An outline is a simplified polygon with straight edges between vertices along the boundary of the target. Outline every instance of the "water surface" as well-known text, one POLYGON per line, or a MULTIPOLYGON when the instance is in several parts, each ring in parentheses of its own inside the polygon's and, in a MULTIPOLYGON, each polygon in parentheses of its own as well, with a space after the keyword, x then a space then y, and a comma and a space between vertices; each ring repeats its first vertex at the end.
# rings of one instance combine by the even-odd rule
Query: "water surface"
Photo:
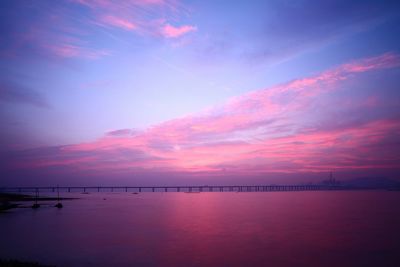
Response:
MULTIPOLYGON (((44 206, 38 210, 20 209, 0 215, 0 258, 37 261, 62 267, 85 266, 284 266, 400 266, 400 192, 371 191, 313 192, 193 193, 93 193, 86 195, 79 194, 80 200, 65 201, 63 210, 44 206)), ((74 196, 66 192, 63 196, 74 196)))

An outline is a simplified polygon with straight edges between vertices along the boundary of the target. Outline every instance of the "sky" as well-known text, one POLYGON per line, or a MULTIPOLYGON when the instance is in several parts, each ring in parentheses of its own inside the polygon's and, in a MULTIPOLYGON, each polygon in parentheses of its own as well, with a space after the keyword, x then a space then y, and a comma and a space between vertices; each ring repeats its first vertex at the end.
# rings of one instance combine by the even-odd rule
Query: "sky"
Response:
POLYGON ((400 5, 398 1, 332 1, 273 1, 85 0, 3 0, 0 4, 0 185, 89 185, 122 184, 126 185, 294 183, 317 182, 327 178, 331 170, 337 179, 344 180, 359 177, 383 177, 400 180, 400 5))

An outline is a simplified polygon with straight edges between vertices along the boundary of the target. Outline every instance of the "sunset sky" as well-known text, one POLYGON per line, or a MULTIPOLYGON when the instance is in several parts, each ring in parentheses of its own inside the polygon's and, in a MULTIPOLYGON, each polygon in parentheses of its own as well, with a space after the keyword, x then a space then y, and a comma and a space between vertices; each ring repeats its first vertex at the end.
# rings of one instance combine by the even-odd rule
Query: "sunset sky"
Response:
POLYGON ((368 176, 400 179, 400 1, 281 1, 189 1, 167 0, 68 0, 62 1, 0 0, 0 185, 21 185, 166 184, 287 183, 316 182, 328 177, 330 170, 341 180, 368 176))

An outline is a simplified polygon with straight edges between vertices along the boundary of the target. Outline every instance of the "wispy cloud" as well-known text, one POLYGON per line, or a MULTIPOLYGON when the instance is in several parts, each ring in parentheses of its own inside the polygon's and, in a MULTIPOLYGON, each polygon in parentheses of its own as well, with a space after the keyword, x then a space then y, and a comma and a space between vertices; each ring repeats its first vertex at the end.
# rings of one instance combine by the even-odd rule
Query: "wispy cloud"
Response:
POLYGON ((184 9, 177 1, 155 0, 146 0, 118 2, 113 1, 101 0, 87 1, 77 0, 76 3, 83 5, 89 8, 93 15, 93 23, 105 27, 113 27, 121 29, 121 30, 130 31, 143 35, 160 36, 167 38, 177 38, 196 30, 196 27, 189 25, 183 25, 179 27, 175 27, 169 24, 168 20, 176 21, 178 16, 186 11, 184 9))
POLYGON ((60 147, 50 155, 46 153, 39 158, 35 156, 17 160, 13 163, 19 168, 42 168, 62 166, 94 172, 128 172, 137 170, 219 174, 224 175, 233 173, 247 175, 270 172, 281 173, 305 172, 309 173, 331 170, 358 170, 399 168, 400 148, 396 137, 400 129, 400 114, 367 116, 368 112, 373 112, 383 107, 374 100, 374 105, 365 105, 365 100, 372 97, 354 98, 352 108, 365 117, 357 120, 344 117, 350 108, 344 104, 334 109, 342 117, 339 121, 326 109, 319 108, 327 103, 324 99, 334 97, 336 93, 345 90, 356 90, 347 88, 348 82, 356 81, 361 82, 365 78, 364 73, 400 67, 400 56, 392 52, 378 56, 359 60, 342 65, 313 76, 295 80, 269 88, 252 92, 232 99, 221 105, 209 109, 201 113, 187 116, 159 124, 140 132, 127 129, 113 131, 97 141, 60 147))
POLYGON ((120 130, 115 130, 107 132, 106 135, 107 136, 131 136, 135 135, 139 133, 139 131, 132 129, 118 129, 120 130))
POLYGON ((126 30, 130 31, 131 30, 135 30, 138 26, 136 25, 132 22, 131 21, 116 17, 109 15, 102 17, 101 20, 103 23, 126 30))
POLYGON ((163 26, 162 33, 164 37, 169 38, 177 38, 190 32, 196 31, 197 29, 198 28, 188 25, 181 26, 179 27, 175 27, 169 24, 167 24, 163 26))
POLYGON ((0 81, 0 101, 10 103, 23 104, 27 104, 42 108, 46 108, 50 107, 44 96, 38 92, 29 88, 13 83, 6 81, 0 81))
POLYGON ((71 44, 65 43, 64 44, 50 45, 51 44, 43 45, 42 47, 51 54, 58 57, 63 58, 78 58, 93 59, 97 59, 111 54, 111 52, 104 50, 99 50, 87 48, 75 44, 71 44))
POLYGON ((150 0, 115 1, 109 0, 72 0, 47 3, 43 2, 37 5, 24 5, 16 3, 10 5, 10 15, 5 17, 6 23, 14 26, 6 28, 2 31, 3 37, 8 42, 0 47, 0 56, 11 58, 23 56, 28 57, 35 55, 65 59, 98 59, 112 54, 112 45, 103 46, 105 42, 97 42, 101 38, 120 35, 121 31, 131 34, 138 38, 152 38, 156 40, 163 38, 178 38, 196 29, 191 25, 183 25, 179 27, 170 26, 170 21, 179 23, 179 17, 188 15, 184 7, 178 1, 150 0), (38 12, 38 16, 32 16, 38 12))
MULTIPOLYGON (((252 66, 256 64, 272 64, 290 59, 297 55, 334 43, 338 43, 350 36, 373 29, 398 17, 399 1, 381 1, 367 0, 362 2, 341 0, 316 1, 300 0, 295 2, 285 1, 263 1, 257 4, 259 12, 252 10, 247 15, 245 10, 240 10, 236 16, 241 17, 260 16, 255 22, 242 27, 222 28, 215 27, 215 34, 205 36, 197 41, 204 57, 208 61, 210 57, 220 59, 223 53, 225 59, 229 59, 235 55, 240 54, 242 60, 252 66)), ((233 4, 231 9, 228 8, 228 13, 238 12, 233 4)))

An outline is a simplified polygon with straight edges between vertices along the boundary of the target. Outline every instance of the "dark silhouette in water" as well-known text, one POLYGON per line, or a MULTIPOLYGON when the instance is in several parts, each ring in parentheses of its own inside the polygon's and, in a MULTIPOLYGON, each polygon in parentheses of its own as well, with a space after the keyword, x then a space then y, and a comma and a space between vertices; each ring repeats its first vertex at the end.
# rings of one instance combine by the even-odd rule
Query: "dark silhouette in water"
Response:
POLYGON ((59 191, 59 187, 57 184, 57 205, 56 203, 55 207, 60 208, 64 207, 63 206, 61 202, 60 201, 59 191))
POLYGON ((77 198, 66 198, 58 197, 60 198, 52 197, 40 196, 40 197, 33 195, 28 195, 17 193, 19 194, 13 193, 1 193, 0 191, 0 212, 5 211, 12 209, 19 208, 24 208, 29 207, 35 209, 42 207, 37 203, 40 203, 40 201, 57 201, 57 203, 54 207, 60 208, 59 207, 58 203, 62 206, 61 202, 63 200, 73 200, 77 198), (25 206, 20 204, 19 202, 32 202, 33 200, 33 205, 25 206))
POLYGON ((18 207, 18 205, 16 204, 11 203, 7 200, 0 200, 0 212, 3 211, 4 211, 18 207))
POLYGON ((36 189, 35 194, 35 201, 33 205, 32 204, 32 209, 38 209, 40 207, 40 203, 39 205, 38 202, 39 193, 38 189, 36 189))
POLYGON ((40 207, 40 204, 36 203, 35 202, 32 206, 32 209, 36 209, 40 207))

